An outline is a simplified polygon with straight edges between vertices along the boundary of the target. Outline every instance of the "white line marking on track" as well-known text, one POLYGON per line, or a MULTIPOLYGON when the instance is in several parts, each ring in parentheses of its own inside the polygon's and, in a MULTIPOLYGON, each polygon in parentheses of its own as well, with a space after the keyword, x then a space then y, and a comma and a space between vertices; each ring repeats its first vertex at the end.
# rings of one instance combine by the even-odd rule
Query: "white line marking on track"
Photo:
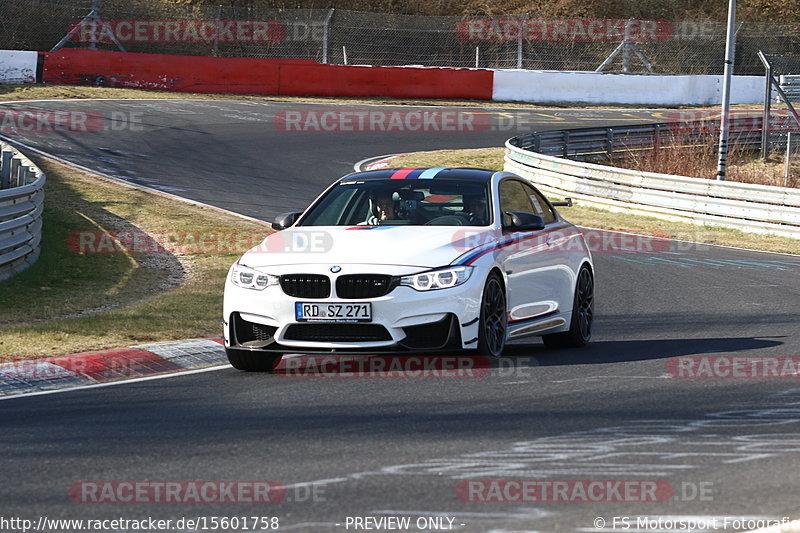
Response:
POLYGON ((16 395, 0 396, 0 401, 5 400, 9 400, 60 393, 70 392, 80 390, 99 388, 154 380, 170 378, 188 375, 227 369, 232 368, 226 364, 219 365, 206 368, 175 372, 167 374, 162 374, 154 376, 149 376, 124 380, 73 387, 18 394, 16 395))
POLYGON ((338 483, 345 482, 349 480, 349 478, 343 478, 335 478, 306 482, 297 483, 284 486, 286 489, 304 487, 312 485, 328 485, 338 483))

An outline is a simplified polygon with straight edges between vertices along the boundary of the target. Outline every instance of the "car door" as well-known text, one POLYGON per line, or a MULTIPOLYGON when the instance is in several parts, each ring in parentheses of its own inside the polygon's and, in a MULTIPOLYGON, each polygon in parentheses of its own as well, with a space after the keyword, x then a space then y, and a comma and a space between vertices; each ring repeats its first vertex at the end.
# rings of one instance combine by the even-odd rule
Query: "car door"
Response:
POLYGON ((558 310, 563 310, 563 285, 565 281, 564 265, 559 261, 559 254, 550 253, 551 246, 548 241, 556 231, 550 231, 557 224, 557 218, 543 198, 537 197, 535 190, 517 179, 510 178, 499 182, 499 198, 504 227, 510 223, 510 217, 505 213, 511 211, 521 211, 540 215, 550 227, 546 226, 544 230, 519 232, 504 229, 503 234, 510 242, 501 249, 498 259, 502 261, 507 283, 509 318, 509 332, 513 337, 514 331, 522 331, 530 325, 554 313, 558 310))
POLYGON ((561 311, 571 310, 574 297, 576 259, 583 256, 583 249, 580 244, 581 234, 576 228, 565 224, 560 220, 555 211, 542 194, 529 184, 523 182, 523 187, 526 191, 534 209, 534 213, 539 214, 544 219, 547 231, 544 235, 547 255, 551 265, 558 266, 549 270, 548 277, 553 288, 554 299, 558 304, 561 311))

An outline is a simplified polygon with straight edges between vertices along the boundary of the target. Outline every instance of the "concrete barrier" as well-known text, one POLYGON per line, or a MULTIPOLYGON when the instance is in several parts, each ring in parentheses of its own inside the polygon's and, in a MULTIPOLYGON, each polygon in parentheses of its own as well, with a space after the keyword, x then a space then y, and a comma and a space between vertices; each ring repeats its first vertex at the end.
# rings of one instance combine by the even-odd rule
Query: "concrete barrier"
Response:
POLYGON ((37 69, 38 53, 33 51, 0 50, 0 83, 33 83, 37 81, 36 75, 37 69))
MULTIPOLYGON (((616 74, 587 72, 538 71, 515 70, 495 70, 494 77, 492 99, 498 101, 515 101, 554 104, 558 103, 613 104, 658 106, 699 105, 712 105, 721 103, 722 77, 712 75, 676 76, 616 74)), ((764 93, 763 76, 734 76, 732 88, 732 103, 763 103, 764 93)))

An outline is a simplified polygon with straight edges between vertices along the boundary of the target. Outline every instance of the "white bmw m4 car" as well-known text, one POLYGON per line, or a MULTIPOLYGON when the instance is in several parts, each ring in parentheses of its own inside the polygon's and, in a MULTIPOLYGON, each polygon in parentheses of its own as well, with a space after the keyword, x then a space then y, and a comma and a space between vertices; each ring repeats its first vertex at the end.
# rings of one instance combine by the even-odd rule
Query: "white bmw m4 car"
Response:
POLYGON ((581 346, 590 340, 593 316, 594 272, 591 255, 581 232, 562 218, 550 202, 526 180, 508 172, 460 168, 382 169, 346 175, 331 185, 304 211, 278 216, 272 226, 278 230, 241 257, 230 269, 225 286, 223 315, 225 346, 230 363, 239 370, 272 371, 284 353, 339 353, 462 352, 500 357, 508 341, 538 335, 550 347, 581 346))

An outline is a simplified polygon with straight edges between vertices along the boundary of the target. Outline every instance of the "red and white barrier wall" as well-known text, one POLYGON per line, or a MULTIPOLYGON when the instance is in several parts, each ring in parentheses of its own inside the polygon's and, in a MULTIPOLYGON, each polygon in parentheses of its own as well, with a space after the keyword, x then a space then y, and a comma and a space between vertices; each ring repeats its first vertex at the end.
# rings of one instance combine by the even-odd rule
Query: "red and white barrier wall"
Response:
POLYGON ((5 83, 33 83, 37 81, 37 68, 38 52, 27 51, 0 50, 0 82, 5 83))
POLYGON ((243 58, 223 58, 96 51, 81 49, 64 49, 54 53, 45 53, 41 82, 58 84, 85 84, 185 92, 303 96, 330 96, 353 97, 380 96, 402 98, 491 99, 493 75, 491 71, 469 69, 341 66, 321 64, 310 60, 243 58))
MULTIPOLYGON (((462 69, 452 68, 346 66, 321 64, 311 60, 293 59, 229 58, 126 53, 80 49, 63 49, 55 53, 10 51, 0 51, 0 82, 41 82, 55 84, 94 85, 186 92, 302 96, 365 97, 374 96, 429 99, 466 99, 563 104, 623 104, 653 106, 714 105, 721 101, 722 76, 623 75, 583 72, 462 69)), ((734 76, 732 103, 759 103, 763 101, 763 78, 758 76, 734 76)))
MULTIPOLYGON (((585 72, 551 71, 499 70, 494 73, 492 99, 498 101, 512 101, 545 103, 621 104, 669 106, 690 105, 713 105, 721 103, 722 85, 722 76, 712 75, 638 75, 585 72)), ((731 95, 731 103, 763 103, 764 91, 764 78, 759 76, 733 76, 731 95)))

